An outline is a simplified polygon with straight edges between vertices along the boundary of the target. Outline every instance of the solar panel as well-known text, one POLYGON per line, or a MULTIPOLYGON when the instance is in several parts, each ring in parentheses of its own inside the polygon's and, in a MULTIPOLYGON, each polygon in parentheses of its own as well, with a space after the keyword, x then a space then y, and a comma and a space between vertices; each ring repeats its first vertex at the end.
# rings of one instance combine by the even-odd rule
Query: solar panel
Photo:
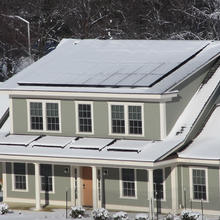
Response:
POLYGON ((110 144, 115 140, 113 139, 109 139, 93 138, 80 138, 80 139, 74 142, 69 145, 70 149, 84 149, 97 150, 101 150, 105 147, 110 144))
POLYGON ((127 151, 140 153, 139 152, 148 144, 152 142, 146 141, 129 140, 118 140, 111 145, 107 147, 107 150, 110 151, 124 151, 126 152, 127 151))
POLYGON ((39 137, 40 136, 28 135, 7 135, 9 136, 0 137, 0 145, 19 145, 26 146, 28 145, 39 137))
POLYGON ((32 145, 34 147, 57 147, 64 148, 66 145, 75 140, 75 137, 68 137, 52 136, 45 136, 33 142, 32 145))

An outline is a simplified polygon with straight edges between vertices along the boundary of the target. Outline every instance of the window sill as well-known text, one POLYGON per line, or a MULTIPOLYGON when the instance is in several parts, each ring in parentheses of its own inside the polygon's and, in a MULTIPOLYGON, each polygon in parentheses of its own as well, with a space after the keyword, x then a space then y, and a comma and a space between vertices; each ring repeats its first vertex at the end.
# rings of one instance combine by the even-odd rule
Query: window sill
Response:
POLYGON ((138 199, 137 196, 133 197, 120 196, 120 199, 126 199, 137 200, 138 199))

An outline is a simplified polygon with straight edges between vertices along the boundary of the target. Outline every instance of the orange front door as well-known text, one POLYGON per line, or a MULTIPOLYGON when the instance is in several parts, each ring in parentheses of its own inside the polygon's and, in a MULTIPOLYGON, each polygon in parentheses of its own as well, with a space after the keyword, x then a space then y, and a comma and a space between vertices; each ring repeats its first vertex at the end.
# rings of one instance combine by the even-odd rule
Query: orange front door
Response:
POLYGON ((92 206, 92 168, 88 167, 82 167, 82 183, 83 199, 83 206, 92 206))

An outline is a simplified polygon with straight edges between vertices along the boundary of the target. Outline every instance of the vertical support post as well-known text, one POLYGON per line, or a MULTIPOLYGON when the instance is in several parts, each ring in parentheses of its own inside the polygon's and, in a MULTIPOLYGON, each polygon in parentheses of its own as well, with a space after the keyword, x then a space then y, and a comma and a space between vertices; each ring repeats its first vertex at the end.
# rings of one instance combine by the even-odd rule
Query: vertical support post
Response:
POLYGON ((2 188, 3 192, 3 200, 4 202, 7 198, 7 179, 6 166, 6 162, 2 162, 3 170, 3 175, 2 173, 3 179, 2 178, 3 183, 2 181, 3 186, 3 190, 2 188))
POLYGON ((39 163, 35 163, 35 196, 36 210, 40 210, 41 209, 40 202, 40 167, 39 163))
POLYGON ((173 214, 177 214, 178 206, 178 184, 177 180, 178 182, 177 175, 177 167, 173 167, 175 166, 171 167, 171 183, 172 189, 171 187, 172 191, 172 211, 175 213, 173 214))
POLYGON ((153 219, 154 219, 154 209, 153 205, 154 199, 153 190, 154 192, 153 187, 153 169, 148 169, 148 192, 149 208, 150 220, 153 219))
POLYGON ((92 166, 92 188, 93 194, 92 192, 93 198, 93 209, 97 208, 98 205, 97 200, 97 168, 94 166, 92 166))
POLYGON ((65 196, 66 202, 65 206, 66 210, 66 220, 68 216, 67 217, 68 209, 68 189, 66 189, 65 196))

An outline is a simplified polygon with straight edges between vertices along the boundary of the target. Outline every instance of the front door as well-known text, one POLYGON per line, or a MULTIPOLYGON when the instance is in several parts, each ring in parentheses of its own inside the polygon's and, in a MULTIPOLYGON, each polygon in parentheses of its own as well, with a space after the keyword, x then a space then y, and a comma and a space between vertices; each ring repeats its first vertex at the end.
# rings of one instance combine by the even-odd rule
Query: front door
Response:
POLYGON ((82 186, 83 202, 83 206, 88 206, 92 207, 92 168, 90 167, 82 167, 82 186))

